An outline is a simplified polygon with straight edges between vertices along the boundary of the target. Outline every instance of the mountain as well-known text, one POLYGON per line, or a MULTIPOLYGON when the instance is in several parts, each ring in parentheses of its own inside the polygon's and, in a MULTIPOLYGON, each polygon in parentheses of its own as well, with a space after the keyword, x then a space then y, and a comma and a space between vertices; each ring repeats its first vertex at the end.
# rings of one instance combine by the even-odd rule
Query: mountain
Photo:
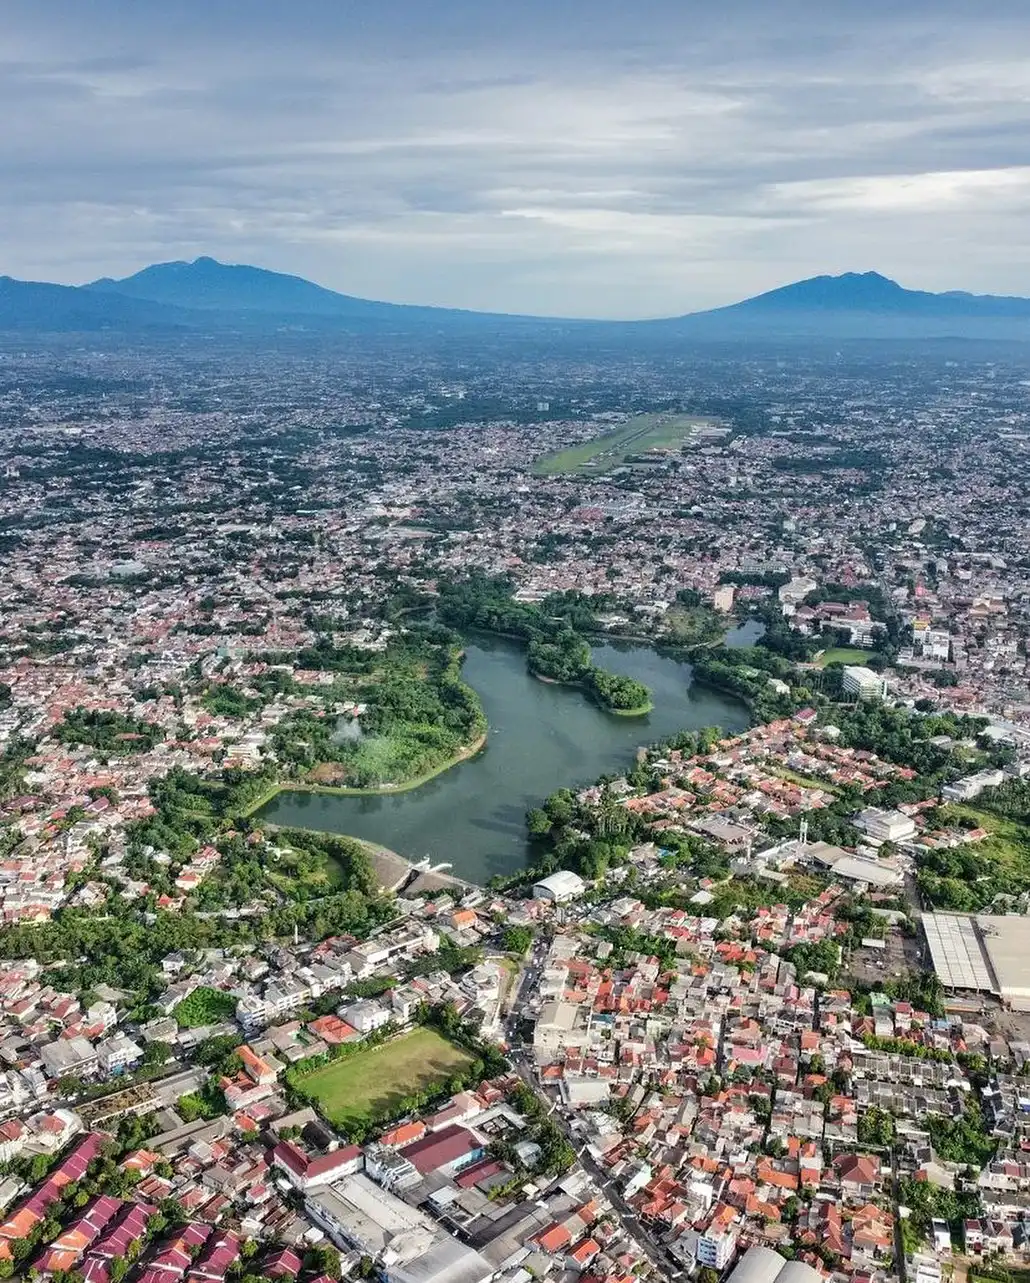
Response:
POLYGON ((1030 299, 951 292, 939 293, 911 290, 876 272, 821 275, 786 285, 725 307, 661 320, 630 322, 571 321, 376 302, 332 291, 303 278, 245 265, 229 265, 204 256, 193 261, 154 264, 122 280, 104 278, 76 288, 0 277, 0 329, 84 331, 113 328, 128 332, 161 328, 263 332, 283 326, 299 329, 505 339, 517 334, 551 342, 573 339, 588 343, 664 345, 684 343, 804 339, 903 339, 949 337, 1030 341, 1030 299))
POLYGON ((817 276, 784 286, 724 307, 649 324, 709 338, 767 335, 842 337, 935 337, 939 336, 1011 338, 1030 339, 1030 298, 978 295, 956 291, 936 293, 906 289, 891 278, 872 272, 817 276))
POLYGON ((378 303, 334 292, 298 276, 283 274, 247 265, 223 264, 210 257, 201 257, 191 262, 177 261, 154 264, 124 279, 103 278, 82 287, 85 291, 128 297, 193 309, 229 312, 256 312, 281 315, 343 316, 366 314, 395 309, 397 305, 378 303))
POLYGON ((107 329, 138 330, 180 328, 189 322, 189 314, 178 308, 172 308, 146 300, 114 295, 93 294, 80 288, 48 283, 18 280, 7 276, 0 276, 0 331, 90 331, 107 329))
POLYGON ((132 298, 199 311, 238 315, 275 317, 282 321, 313 319, 363 323, 414 324, 433 322, 476 324, 500 322, 550 325, 555 323, 546 320, 438 307, 398 304, 369 300, 336 292, 299 277, 247 265, 225 264, 206 256, 190 261, 175 261, 151 265, 124 279, 102 278, 80 288, 87 292, 132 298))

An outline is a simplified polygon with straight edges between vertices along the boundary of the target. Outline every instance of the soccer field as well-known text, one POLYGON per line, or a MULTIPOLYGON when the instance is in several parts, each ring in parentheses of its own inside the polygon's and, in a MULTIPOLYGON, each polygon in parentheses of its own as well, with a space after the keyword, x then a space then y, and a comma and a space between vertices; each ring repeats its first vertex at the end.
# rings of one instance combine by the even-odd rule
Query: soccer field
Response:
POLYGON ((655 449, 678 447, 688 440, 695 428, 712 424, 711 420, 685 415, 636 415, 614 431, 540 458, 532 466, 537 476, 553 476, 565 474, 600 475, 623 463, 628 457, 655 449))
POLYGON ((832 663, 838 663, 846 665, 864 665, 876 653, 869 650, 854 648, 829 648, 820 655, 816 662, 819 667, 823 668, 832 663))
POLYGON ((293 1079, 297 1088, 315 1101, 330 1121, 342 1125, 392 1116, 400 1101, 417 1091, 437 1086, 471 1061, 469 1056, 430 1028, 419 1028, 385 1044, 362 1051, 293 1079))

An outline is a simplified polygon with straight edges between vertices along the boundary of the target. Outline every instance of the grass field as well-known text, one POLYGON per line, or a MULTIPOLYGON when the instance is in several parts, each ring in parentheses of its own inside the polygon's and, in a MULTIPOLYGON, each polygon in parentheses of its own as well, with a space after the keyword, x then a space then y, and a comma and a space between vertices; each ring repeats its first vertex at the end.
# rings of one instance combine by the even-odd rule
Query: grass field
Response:
POLYGON ((431 1088, 441 1083, 469 1062, 469 1056, 431 1029, 419 1028, 390 1042, 332 1063, 296 1079, 297 1087, 316 1101, 329 1121, 341 1125, 389 1117, 395 1112, 399 1102, 416 1091, 431 1088))
POLYGON ((864 665, 876 653, 868 650, 855 648, 827 648, 818 658, 816 662, 819 667, 823 668, 832 663, 838 663, 846 665, 864 665))
POLYGON ((207 987, 201 986, 179 1003, 174 1009, 172 1013, 181 1028, 191 1029, 219 1023, 221 1021, 235 1018, 236 999, 224 992, 207 987))
POLYGON ((963 818, 973 822, 988 832, 992 836, 975 846, 975 851, 983 857, 995 857, 1006 870, 1022 873, 1030 870, 1030 830, 1015 819, 1004 817, 964 804, 951 803, 942 808, 944 816, 953 819, 963 818))
POLYGON ((575 475, 600 475, 622 464, 628 457, 651 450, 677 448, 690 438, 695 428, 712 424, 712 420, 693 416, 648 414, 635 416, 614 431, 540 458, 533 465, 534 474, 540 476, 575 475))

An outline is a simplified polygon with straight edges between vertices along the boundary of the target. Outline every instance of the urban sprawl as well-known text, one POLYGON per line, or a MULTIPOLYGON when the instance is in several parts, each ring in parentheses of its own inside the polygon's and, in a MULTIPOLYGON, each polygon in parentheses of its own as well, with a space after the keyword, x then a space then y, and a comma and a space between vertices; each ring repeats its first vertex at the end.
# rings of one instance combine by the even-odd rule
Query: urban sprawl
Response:
POLYGON ((696 1277, 702 1283, 1014 1283, 1030 1271, 1030 754, 1030 375, 1016 358, 940 351, 666 357, 432 352, 416 359, 382 343, 342 350, 288 333, 275 349, 59 340, 43 351, 0 345, 0 1276, 91 1283, 378 1278, 404 1283, 608 1283, 696 1277), (281 789, 391 793, 453 769, 489 744, 489 718, 461 671, 464 640, 476 629, 507 635, 542 680, 574 684, 607 713, 646 717, 648 688, 593 667, 589 643, 619 637, 655 646, 749 709, 748 730, 695 729, 640 749, 596 782, 570 772, 527 814, 527 862, 481 887, 415 861, 418 853, 263 821, 262 808, 281 789))

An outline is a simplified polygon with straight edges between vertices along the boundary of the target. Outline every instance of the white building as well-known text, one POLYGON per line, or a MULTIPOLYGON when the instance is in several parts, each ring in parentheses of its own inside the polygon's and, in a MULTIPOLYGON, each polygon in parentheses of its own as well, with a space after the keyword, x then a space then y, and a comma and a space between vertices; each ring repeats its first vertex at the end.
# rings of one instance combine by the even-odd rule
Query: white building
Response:
POLYGON ((698 1237, 696 1248, 696 1258, 699 1264, 721 1271, 730 1263, 736 1249, 737 1235, 734 1229, 718 1223, 714 1223, 698 1237))
POLYGON ((1005 772, 1001 770, 985 770, 960 779, 943 787, 941 791, 942 801, 963 802, 975 799, 987 788, 997 787, 1004 782, 1005 772))
POLYGON ((586 889, 586 884, 579 876, 569 870, 560 870, 534 884, 533 889, 533 897, 537 899, 546 899, 556 903, 564 903, 578 898, 583 895, 586 889))
POLYGON ((391 1011, 379 1003, 371 1000, 359 1000, 339 1009, 339 1017, 359 1032, 366 1035, 386 1025, 391 1020, 391 1011))
POLYGON ((860 699, 885 699, 887 695, 887 682, 882 676, 863 666, 844 666, 842 673, 842 682, 844 693, 853 695, 860 699))
POLYGON ((912 818, 897 811, 886 811, 873 807, 869 807, 858 813, 854 821, 856 827, 866 834, 870 841, 878 844, 884 842, 905 842, 914 837, 917 831, 917 826, 912 818))
POLYGON ((97 1045, 97 1055, 100 1068, 108 1075, 118 1074, 134 1068, 139 1065, 143 1057, 143 1049, 124 1032, 118 1031, 97 1045))

